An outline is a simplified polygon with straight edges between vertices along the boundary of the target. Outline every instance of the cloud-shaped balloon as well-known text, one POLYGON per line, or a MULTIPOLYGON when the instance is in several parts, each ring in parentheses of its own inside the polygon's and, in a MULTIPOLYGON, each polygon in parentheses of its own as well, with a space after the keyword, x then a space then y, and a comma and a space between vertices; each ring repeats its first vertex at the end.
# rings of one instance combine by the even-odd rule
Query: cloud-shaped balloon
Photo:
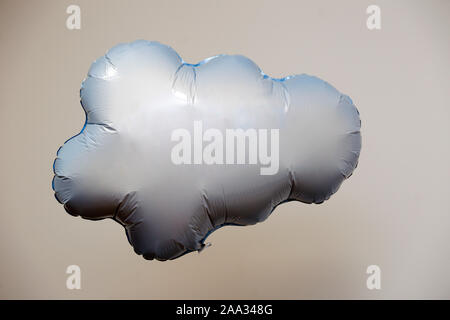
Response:
POLYGON ((124 226, 129 241, 137 254, 141 254, 147 259, 167 260, 204 248, 206 237, 213 231, 225 225, 250 225, 265 220, 278 204, 295 199, 306 203, 321 203, 336 192, 343 180, 351 175, 357 164, 361 146, 359 114, 349 97, 340 93, 325 81, 304 74, 277 79, 267 76, 250 59, 236 55, 219 55, 195 64, 186 64, 173 49, 157 42, 137 41, 116 46, 93 63, 80 90, 81 104, 86 114, 86 122, 81 132, 67 141, 58 151, 54 164, 53 188, 57 199, 71 215, 93 220, 111 218, 124 226))

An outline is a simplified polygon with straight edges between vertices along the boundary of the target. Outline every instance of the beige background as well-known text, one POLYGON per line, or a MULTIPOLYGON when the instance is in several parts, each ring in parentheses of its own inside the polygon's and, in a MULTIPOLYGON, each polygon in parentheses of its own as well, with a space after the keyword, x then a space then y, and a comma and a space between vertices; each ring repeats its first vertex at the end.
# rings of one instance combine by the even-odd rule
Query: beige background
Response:
POLYGON ((0 91, 1 178, 0 183, 0 298, 138 298, 158 299, 163 298, 264 298, 450 298, 450 231, 449 180, 450 146, 449 141, 450 1, 237 1, 224 0, 156 1, 2 1, 0 5, 0 91), (298 73, 312 74, 328 81, 341 91, 351 96, 361 113, 363 146, 359 167, 333 198, 320 206, 291 203, 280 206, 265 223, 243 228, 225 227, 209 237, 213 245, 200 254, 193 253, 171 262, 149 262, 134 254, 120 225, 112 221, 91 222, 69 216, 54 198, 51 188, 52 164, 58 147, 68 138, 79 132, 84 122, 84 114, 79 103, 79 87, 91 63, 113 45, 137 39, 157 40, 171 46, 189 63, 220 53, 236 53, 251 57, 267 74, 277 77, 298 73), (382 31, 369 31, 366 27, 366 7, 374 2, 382 9, 382 31), (81 6, 82 28, 76 32, 65 29, 66 7, 73 3, 81 6), (382 268, 382 291, 369 291, 366 287, 366 267, 375 263, 382 268), (75 263, 82 268, 82 290, 67 291, 65 268, 75 263))

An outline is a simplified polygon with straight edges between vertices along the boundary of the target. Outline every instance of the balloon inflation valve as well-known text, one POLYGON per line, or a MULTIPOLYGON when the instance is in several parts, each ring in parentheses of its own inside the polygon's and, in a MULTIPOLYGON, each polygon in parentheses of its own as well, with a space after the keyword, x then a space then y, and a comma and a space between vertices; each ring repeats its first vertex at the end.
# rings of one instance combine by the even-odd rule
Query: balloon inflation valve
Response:
POLYGON ((204 249, 211 246, 211 243, 209 242, 207 243, 203 243, 201 247, 198 251, 198 253, 202 252, 204 249))

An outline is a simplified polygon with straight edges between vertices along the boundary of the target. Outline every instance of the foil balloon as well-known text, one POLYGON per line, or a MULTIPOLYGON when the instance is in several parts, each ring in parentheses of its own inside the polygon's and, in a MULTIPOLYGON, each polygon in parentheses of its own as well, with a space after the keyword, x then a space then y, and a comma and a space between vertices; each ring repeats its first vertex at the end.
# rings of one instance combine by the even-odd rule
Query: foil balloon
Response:
POLYGON ((80 89, 81 104, 86 114, 86 122, 81 132, 64 143, 57 153, 54 165, 53 188, 57 199, 69 214, 92 220, 111 218, 124 226, 129 241, 136 253, 147 259, 170 260, 189 252, 203 250, 207 235, 224 225, 251 225, 265 220, 280 203, 293 200, 309 203, 321 203, 329 198, 352 173, 357 165, 361 144, 359 114, 351 99, 322 80, 305 74, 276 79, 266 75, 248 58, 237 55, 219 55, 195 64, 185 63, 173 49, 157 42, 137 41, 114 47, 93 63, 80 89))

